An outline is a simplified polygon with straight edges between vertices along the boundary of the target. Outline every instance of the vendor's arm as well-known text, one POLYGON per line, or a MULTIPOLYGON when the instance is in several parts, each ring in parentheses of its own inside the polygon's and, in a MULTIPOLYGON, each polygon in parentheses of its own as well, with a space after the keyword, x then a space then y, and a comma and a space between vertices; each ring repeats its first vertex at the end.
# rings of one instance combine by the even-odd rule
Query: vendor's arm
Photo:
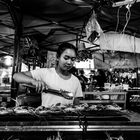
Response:
POLYGON ((27 84, 31 85, 35 87, 37 92, 41 92, 42 91, 46 88, 46 84, 42 81, 36 80, 32 77, 32 75, 30 71, 26 71, 28 72, 22 72, 16 73, 13 75, 13 79, 17 82, 23 84, 27 84))
POLYGON ((23 83, 33 85, 34 81, 35 81, 32 76, 30 71, 26 71, 28 72, 22 72, 16 73, 13 75, 13 79, 17 82, 19 83, 23 83))

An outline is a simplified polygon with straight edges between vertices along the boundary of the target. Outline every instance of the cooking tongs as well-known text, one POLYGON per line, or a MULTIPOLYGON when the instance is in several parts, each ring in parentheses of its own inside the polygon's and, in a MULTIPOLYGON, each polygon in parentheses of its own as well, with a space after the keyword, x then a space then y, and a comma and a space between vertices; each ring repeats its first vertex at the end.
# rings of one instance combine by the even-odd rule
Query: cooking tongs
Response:
MULTIPOLYGON (((70 100, 73 99, 73 93, 63 90, 59 89, 61 90, 52 89, 48 88, 49 89, 44 89, 43 92, 47 94, 48 93, 49 93, 63 97, 66 99, 70 100)), ((23 86, 33 89, 35 89, 35 87, 31 85, 26 84, 22 84, 23 86)))

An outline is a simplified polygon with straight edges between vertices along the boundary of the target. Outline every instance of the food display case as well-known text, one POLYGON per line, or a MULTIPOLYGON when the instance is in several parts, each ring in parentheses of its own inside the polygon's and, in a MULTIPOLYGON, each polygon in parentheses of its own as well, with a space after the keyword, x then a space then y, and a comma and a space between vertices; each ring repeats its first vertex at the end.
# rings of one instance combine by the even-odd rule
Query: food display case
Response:
POLYGON ((98 91, 94 92, 84 92, 84 100, 80 102, 84 103, 97 104, 110 104, 115 103, 121 106, 125 109, 126 108, 127 98, 127 92, 125 91, 118 92, 110 91, 105 91, 99 92, 101 91, 98 91))
POLYGON ((139 110, 140 104, 140 89, 131 89, 133 90, 128 90, 127 97, 127 102, 128 100, 127 107, 128 109, 138 112, 140 112, 140 108, 139 110))

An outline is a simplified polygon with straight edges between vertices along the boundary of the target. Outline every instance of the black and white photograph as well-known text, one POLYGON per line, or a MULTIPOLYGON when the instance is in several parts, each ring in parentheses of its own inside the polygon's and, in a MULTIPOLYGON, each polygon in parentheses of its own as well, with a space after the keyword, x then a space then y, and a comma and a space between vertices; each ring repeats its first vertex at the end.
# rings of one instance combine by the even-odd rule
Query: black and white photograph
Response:
POLYGON ((0 140, 140 140, 140 0, 0 0, 0 140))

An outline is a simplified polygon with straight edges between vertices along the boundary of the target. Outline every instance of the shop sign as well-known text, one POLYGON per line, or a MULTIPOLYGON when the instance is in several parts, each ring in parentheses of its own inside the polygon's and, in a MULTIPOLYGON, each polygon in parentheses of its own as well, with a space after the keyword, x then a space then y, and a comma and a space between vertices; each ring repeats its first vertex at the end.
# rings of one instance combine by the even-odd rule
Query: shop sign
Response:
POLYGON ((52 51, 48 51, 47 56, 47 65, 46 63, 47 66, 45 67, 52 68, 50 67, 55 67, 56 63, 56 52, 52 51))
POLYGON ((114 60, 110 60, 110 62, 109 62, 112 68, 132 68, 139 67, 139 64, 138 64, 134 61, 130 59, 124 59, 118 60, 120 59, 116 60, 118 59, 112 59, 114 60))

